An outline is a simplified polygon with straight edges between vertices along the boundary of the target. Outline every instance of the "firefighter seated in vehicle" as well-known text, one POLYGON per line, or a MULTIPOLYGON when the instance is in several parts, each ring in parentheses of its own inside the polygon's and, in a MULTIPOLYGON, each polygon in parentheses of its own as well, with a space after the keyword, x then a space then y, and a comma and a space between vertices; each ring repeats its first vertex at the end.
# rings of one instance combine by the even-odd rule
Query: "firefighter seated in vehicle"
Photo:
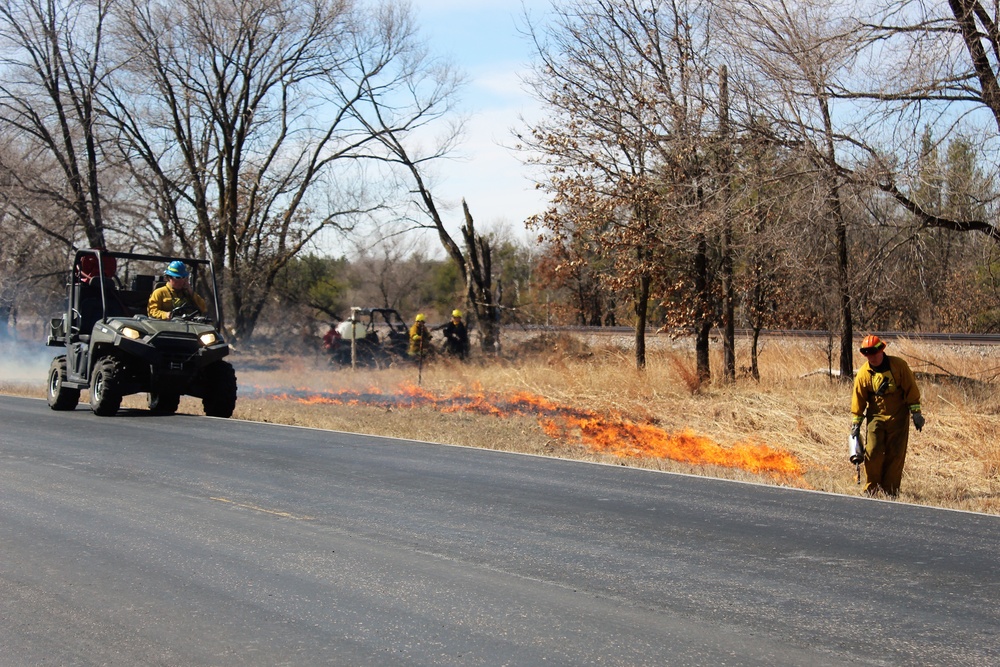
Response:
POLYGON ((173 314, 188 306, 196 308, 202 316, 207 312, 207 306, 205 300, 191 289, 188 281, 189 273, 187 266, 181 260, 175 260, 170 263, 164 273, 167 284, 154 290, 150 296, 147 308, 147 313, 149 317, 166 320, 171 319, 173 314))

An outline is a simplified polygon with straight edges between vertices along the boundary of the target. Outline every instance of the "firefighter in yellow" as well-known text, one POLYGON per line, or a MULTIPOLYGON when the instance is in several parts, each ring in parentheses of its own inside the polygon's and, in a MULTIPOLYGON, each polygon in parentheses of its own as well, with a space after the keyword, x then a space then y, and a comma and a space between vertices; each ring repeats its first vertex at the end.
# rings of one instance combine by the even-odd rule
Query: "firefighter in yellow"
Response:
POLYGON ((430 340, 430 332, 427 327, 425 315, 423 313, 416 315, 415 320, 409 331, 409 344, 408 355, 415 358, 420 357, 424 357, 433 351, 430 340))
POLYGON ((926 421, 921 413, 920 392, 913 373, 904 359, 884 354, 885 342, 870 334, 862 341, 860 352, 867 358, 855 377, 852 399, 852 436, 859 436, 863 422, 867 420, 867 440, 865 446, 864 468, 866 480, 863 492, 873 496, 881 492, 890 497, 898 496, 907 450, 910 419, 919 432, 926 421))
POLYGON ((207 309, 205 300, 191 289, 188 281, 189 273, 187 266, 181 260, 175 260, 170 263, 164 273, 167 284, 154 290, 150 296, 147 306, 147 313, 149 317, 160 319, 171 319, 174 311, 188 304, 195 308, 203 315, 207 309))

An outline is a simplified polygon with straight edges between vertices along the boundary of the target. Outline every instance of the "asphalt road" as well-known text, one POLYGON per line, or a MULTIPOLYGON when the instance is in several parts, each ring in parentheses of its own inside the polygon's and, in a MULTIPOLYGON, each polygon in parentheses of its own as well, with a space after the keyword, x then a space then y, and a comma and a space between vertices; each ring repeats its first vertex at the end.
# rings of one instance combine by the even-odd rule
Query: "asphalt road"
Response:
POLYGON ((3 396, 0 404, 0 665, 859 665, 1000 665, 1000 518, 786 489, 396 440, 192 416, 153 417, 139 410, 99 419, 82 407, 71 413, 51 412, 43 401, 3 396))

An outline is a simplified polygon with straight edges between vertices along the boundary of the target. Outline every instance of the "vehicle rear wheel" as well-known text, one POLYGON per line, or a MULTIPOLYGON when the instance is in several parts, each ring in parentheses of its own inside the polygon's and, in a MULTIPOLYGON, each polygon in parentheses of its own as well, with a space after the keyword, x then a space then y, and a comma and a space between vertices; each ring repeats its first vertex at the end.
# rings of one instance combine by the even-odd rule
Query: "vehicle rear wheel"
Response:
POLYGON ((159 415, 172 415, 177 411, 180 400, 180 395, 173 393, 155 393, 151 392, 148 396, 147 404, 150 411, 159 415))
POLYGON ((90 394, 90 403, 92 411, 99 416, 112 416, 116 414, 121 404, 122 396, 119 385, 116 360, 112 357, 103 357, 95 365, 91 381, 90 394))
POLYGON ((66 356, 62 355, 53 359, 49 372, 47 399, 49 407, 54 410, 67 411, 75 409, 79 402, 81 390, 68 388, 64 386, 67 376, 67 363, 66 356))
POLYGON ((204 368, 205 389, 202 402, 205 414, 209 416, 225 418, 231 417, 235 409, 237 397, 237 378, 232 365, 224 361, 217 361, 204 368))

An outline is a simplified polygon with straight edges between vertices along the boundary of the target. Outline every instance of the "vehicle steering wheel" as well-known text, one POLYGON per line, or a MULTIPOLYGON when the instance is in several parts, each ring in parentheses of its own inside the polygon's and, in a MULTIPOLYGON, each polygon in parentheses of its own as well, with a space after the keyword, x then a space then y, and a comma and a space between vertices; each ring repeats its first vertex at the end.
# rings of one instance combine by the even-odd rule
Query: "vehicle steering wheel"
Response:
POLYGON ((197 305, 191 301, 187 301, 171 309, 170 319, 175 319, 190 320, 201 316, 201 312, 197 305))

